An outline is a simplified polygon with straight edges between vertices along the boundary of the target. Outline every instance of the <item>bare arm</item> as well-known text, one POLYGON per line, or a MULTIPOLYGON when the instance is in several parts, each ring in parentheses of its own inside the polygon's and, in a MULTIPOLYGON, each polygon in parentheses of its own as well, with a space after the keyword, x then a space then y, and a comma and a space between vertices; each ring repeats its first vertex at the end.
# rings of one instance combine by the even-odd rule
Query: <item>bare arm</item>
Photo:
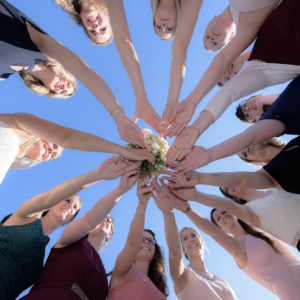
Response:
POLYGON ((210 222, 210 221, 201 215, 192 208, 186 213, 188 217, 196 226, 198 228, 205 233, 209 235, 221 246, 231 255, 241 268, 245 267, 247 263, 247 255, 245 250, 243 246, 240 241, 235 238, 230 236, 210 222))
POLYGON ((90 232, 96 229, 104 220, 107 215, 113 208, 124 193, 128 191, 135 183, 138 178, 139 174, 138 170, 133 170, 127 172, 122 178, 118 187, 98 201, 83 217, 69 224, 56 244, 55 247, 58 248, 73 244, 80 239, 90 232))
POLYGON ((112 153, 123 156, 129 159, 134 159, 133 156, 142 154, 146 156, 154 163, 154 157, 146 150, 138 150, 125 148, 94 135, 86 133, 62 126, 40 118, 34 115, 23 113, 15 113, 13 114, 0 114, 0 119, 11 128, 14 129, 22 130, 30 134, 68 149, 75 149, 83 151, 96 152, 103 152, 112 153), (135 150, 135 153, 132 151, 127 150, 135 150), (128 157, 132 155, 132 158, 128 157))

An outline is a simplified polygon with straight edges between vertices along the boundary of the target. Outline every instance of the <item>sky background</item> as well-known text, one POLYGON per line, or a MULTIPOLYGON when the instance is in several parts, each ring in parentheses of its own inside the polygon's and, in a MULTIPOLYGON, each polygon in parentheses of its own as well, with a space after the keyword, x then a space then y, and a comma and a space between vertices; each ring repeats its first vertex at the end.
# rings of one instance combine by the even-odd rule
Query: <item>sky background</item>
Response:
MULTIPOLYGON (((9 2, 25 13, 44 30, 78 55, 104 79, 129 117, 133 119, 135 102, 134 93, 129 79, 114 44, 110 44, 104 48, 92 45, 80 27, 70 21, 70 17, 49 0, 10 0, 9 2)), ((71 128, 91 133, 121 145, 126 145, 120 138, 115 124, 107 111, 93 96, 83 84, 79 83, 79 91, 71 98, 64 100, 57 100, 35 95, 26 89, 24 84, 14 75, 7 80, 0 82, 1 113, 26 112, 71 128)), ((172 54, 172 41, 162 41, 155 35, 152 24, 152 16, 149 0, 125 0, 124 4, 130 31, 134 46, 139 58, 148 99, 156 111, 162 115, 167 100, 172 54)), ((65 150, 58 160, 44 163, 27 170, 9 170, 0 188, 1 198, 1 218, 13 212, 25 201, 36 195, 52 188, 61 182, 92 170, 111 155, 107 154, 82 152, 74 150, 65 150)), ((210 255, 205 253, 206 268, 211 272, 228 281, 239 299, 247 300, 254 299, 278 299, 275 295, 252 280, 237 267, 232 257, 208 236, 201 233, 210 251, 210 255)), ((224 10, 229 2, 224 0, 204 1, 188 51, 186 73, 181 92, 180 101, 185 99, 196 85, 216 54, 206 52, 202 42, 204 31, 210 19, 224 10)), ((115 233, 100 257, 108 273, 113 268, 117 255, 124 247, 130 224, 134 215, 138 201, 136 194, 136 185, 126 193, 111 212, 115 220, 115 233)), ((236 104, 233 104, 219 120, 200 137, 196 144, 207 148, 217 144, 244 130, 248 127, 234 116, 236 104)), ((83 205, 78 217, 83 216, 93 205, 98 200, 117 186, 120 179, 111 181, 101 182, 79 192, 83 205)), ((155 232, 158 243, 164 248, 167 267, 168 265, 168 249, 166 244, 162 214, 151 198, 146 213, 145 228, 149 228, 155 232)), ((256 171, 253 167, 233 156, 205 166, 201 171, 209 172, 256 171)), ((175 215, 179 230, 185 226, 195 227, 188 218, 176 210, 175 215)), ((199 104, 194 115, 192 122, 219 88, 215 87, 199 104)), ((64 229, 60 228, 50 235, 51 240, 46 249, 46 257, 64 229)), ((191 202, 193 208, 208 218, 211 209, 191 202)), ((196 186, 202 192, 221 195, 217 187, 196 186)), ((286 84, 269 88, 263 91, 265 95, 282 92, 286 84)), ((171 279, 168 274, 169 299, 176 299, 171 279)), ((138 124, 142 129, 150 127, 139 119, 138 124)), ((283 136, 284 140, 289 141, 292 136, 283 136)), ((299 253, 293 248, 292 251, 300 258, 299 253)), ((174 141, 170 138, 169 145, 174 141)))

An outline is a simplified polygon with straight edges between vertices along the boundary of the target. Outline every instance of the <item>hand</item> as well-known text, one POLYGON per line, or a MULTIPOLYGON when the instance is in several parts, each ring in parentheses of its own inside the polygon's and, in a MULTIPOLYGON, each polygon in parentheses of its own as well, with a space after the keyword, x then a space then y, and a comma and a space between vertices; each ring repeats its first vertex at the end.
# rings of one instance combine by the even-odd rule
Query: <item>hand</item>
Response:
POLYGON ((123 156, 130 160, 137 161, 147 160, 154 165, 155 163, 155 158, 148 150, 144 149, 137 149, 125 148, 125 146, 122 152, 122 156, 123 156))
POLYGON ((172 145, 168 151, 166 155, 167 160, 166 161, 165 165, 172 165, 175 161, 180 160, 182 160, 189 150, 191 150, 195 143, 199 137, 199 134, 195 127, 189 126, 183 130, 183 132, 178 135, 177 136, 174 141, 172 145))
POLYGON ((146 141, 143 133, 139 126, 132 121, 127 116, 124 112, 120 112, 119 115, 117 115, 116 119, 117 127, 119 134, 122 140, 126 141, 134 145, 137 145, 150 151, 151 151, 151 149, 148 145, 146 141))
POLYGON ((138 168, 140 163, 141 162, 137 162, 133 164, 128 161, 129 160, 122 158, 124 157, 116 157, 114 156, 109 158, 99 165, 99 166, 96 170, 96 172, 100 175, 102 180, 110 180, 118 178, 120 176, 124 175, 126 172, 134 170, 138 168))
POLYGON ((164 138, 170 137, 171 138, 179 134, 184 130, 186 126, 190 121, 193 115, 196 108, 196 104, 192 102, 187 100, 184 100, 178 104, 178 112, 176 117, 172 124, 170 125, 163 135, 164 138))
POLYGON ((138 170, 134 170, 126 173, 122 176, 120 181, 119 186, 120 189, 123 194, 125 193, 133 187, 138 179, 140 175, 140 173, 138 170))
POLYGON ((162 120, 160 117, 153 108, 150 103, 146 100, 142 100, 138 102, 137 103, 135 107, 135 112, 133 120, 134 123, 136 123, 138 119, 142 119, 143 120, 159 133, 161 129, 161 126, 162 120))
POLYGON ((194 146, 190 152, 186 155, 182 161, 173 164, 169 167, 171 168, 178 172, 183 171, 186 175, 189 171, 194 170, 203 167, 210 163, 212 161, 210 153, 205 148, 198 146, 194 146))
POLYGON ((162 120, 163 118, 163 124, 162 122, 163 127, 161 128, 160 135, 164 134, 166 130, 167 130, 170 125, 176 118, 178 111, 178 105, 176 104, 167 104, 163 113, 162 120))
POLYGON ((166 174, 171 176, 165 176, 161 177, 162 180, 166 180, 169 181, 168 186, 173 189, 174 188, 184 187, 199 185, 198 172, 194 171, 190 171, 187 175, 182 172, 178 172, 178 173, 170 171, 161 170, 159 174, 166 174))
POLYGON ((177 210, 182 211, 182 212, 186 210, 189 204, 187 201, 179 199, 180 198, 175 197, 174 200, 174 208, 177 210))
POLYGON ((191 186, 191 187, 172 188, 171 187, 170 192, 176 196, 177 197, 181 199, 179 200, 192 201, 196 200, 196 190, 195 186, 191 186))
POLYGON ((137 195, 140 203, 146 205, 147 205, 148 202, 152 194, 154 186, 154 182, 153 181, 151 182, 150 179, 149 175, 145 175, 144 177, 138 179, 137 191, 137 195), (151 183, 152 183, 148 186, 147 184, 151 183))
POLYGON ((174 197, 170 192, 168 189, 167 185, 162 181, 164 180, 159 179, 161 185, 159 184, 157 180, 154 179, 155 185, 154 190, 155 194, 153 193, 152 197, 153 197, 157 206, 163 213, 167 213, 175 211, 174 210, 174 197))

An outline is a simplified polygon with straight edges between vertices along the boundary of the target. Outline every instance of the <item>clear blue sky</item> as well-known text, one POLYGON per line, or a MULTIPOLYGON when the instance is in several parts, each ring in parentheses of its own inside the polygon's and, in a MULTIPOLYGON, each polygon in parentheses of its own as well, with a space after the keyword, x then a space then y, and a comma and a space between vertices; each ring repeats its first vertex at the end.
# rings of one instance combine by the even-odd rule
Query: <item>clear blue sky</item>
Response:
MULTIPOLYGON (((133 119, 135 100, 132 86, 113 43, 104 48, 91 45, 81 28, 71 22, 69 16, 48 0, 8 0, 14 5, 30 17, 47 32, 77 54, 106 81, 119 102, 123 105, 129 117, 133 119)), ((1 83, 1 113, 27 112, 66 126, 97 135, 121 145, 126 144, 119 137, 115 124, 107 112, 83 85, 79 82, 79 90, 74 97, 64 100, 57 100, 35 95, 26 90, 25 86, 14 75, 1 83)), ((171 62, 172 56, 171 52, 172 42, 162 41, 155 35, 152 24, 152 16, 149 0, 124 0, 125 9, 133 42, 138 55, 149 100, 158 113, 162 114, 167 98, 171 62)), ((111 155, 98 153, 90 153, 71 150, 65 150, 61 158, 55 161, 41 164, 29 170, 10 170, 0 187, 1 199, 1 218, 14 211, 25 201, 38 194, 43 192, 68 179, 90 171, 111 155)), ((202 234, 211 253, 205 259, 208 270, 227 280, 235 291, 238 299, 248 300, 253 299, 278 299, 275 295, 253 281, 238 268, 231 256, 208 236, 202 234)), ((204 30, 214 14, 219 14, 228 5, 227 1, 222 0, 204 1, 188 52, 186 74, 181 93, 180 100, 185 99, 196 85, 215 55, 206 51, 202 43, 204 30)), ((101 256, 107 272, 113 268, 116 257, 124 246, 130 224, 137 205, 136 186, 124 195, 112 212, 115 222, 115 233, 101 256)), ((212 127, 202 135, 197 144, 207 148, 245 130, 247 126, 238 120, 234 115, 236 105, 232 105, 212 127)), ((89 210, 95 202, 118 185, 119 179, 114 181, 100 182, 79 193, 83 203, 79 217, 89 210)), ((162 215, 151 198, 146 214, 145 228, 150 228, 156 233, 158 242, 164 248, 167 262, 168 262, 168 250, 165 239, 162 215)), ((213 163, 202 169, 207 172, 226 171, 255 171, 253 168, 233 156, 213 163)), ((185 226, 194 226, 182 212, 175 213, 179 230, 185 226)), ((218 90, 217 86, 204 99, 197 108, 194 117, 195 119, 205 105, 218 90)), ((46 256, 64 229, 59 229, 51 235, 46 256)), ((200 191, 219 195, 218 187, 198 186, 200 191)), ((210 208, 192 203, 192 206, 205 216, 209 217, 210 208)), ((286 85, 281 85, 264 90, 264 94, 280 93, 286 85)), ((168 282, 170 293, 169 299, 177 299, 174 293, 172 281, 168 275, 168 282)), ((150 126, 139 120, 138 124, 142 129, 150 126)), ((291 136, 285 136, 285 140, 290 140, 291 136)), ((168 142, 171 146, 173 138, 168 142)), ((293 250, 299 258, 299 253, 293 250)))

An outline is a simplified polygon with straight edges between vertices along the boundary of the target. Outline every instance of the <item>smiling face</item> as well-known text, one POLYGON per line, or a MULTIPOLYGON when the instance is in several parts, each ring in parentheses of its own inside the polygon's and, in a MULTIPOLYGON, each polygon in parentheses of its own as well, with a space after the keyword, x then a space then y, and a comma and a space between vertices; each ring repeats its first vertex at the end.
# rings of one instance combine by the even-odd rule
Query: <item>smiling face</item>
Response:
POLYGON ((181 232, 181 240, 183 251, 188 258, 192 257, 193 256, 200 256, 204 254, 203 240, 202 239, 192 228, 187 228, 181 232))
POLYGON ((172 38, 174 35, 176 29, 177 17, 177 12, 175 0, 174 3, 172 3, 161 1, 160 1, 156 9, 156 11, 154 17, 154 27, 156 34, 164 40, 168 40, 172 38))
POLYGON ((243 58, 243 57, 240 56, 234 60, 229 66, 222 77, 219 82, 222 86, 228 82, 231 79, 240 71, 243 66, 245 61, 243 58))
POLYGON ((231 196, 236 199, 243 199, 246 197, 244 196, 248 194, 249 189, 242 187, 235 186, 232 186, 228 187, 221 187, 221 190, 231 196))
POLYGON ((81 202, 78 196, 74 195, 72 196, 67 198, 56 205, 50 209, 48 214, 54 216, 57 221, 59 222, 66 223, 70 221, 75 215, 81 207, 81 202))
POLYGON ((225 210, 217 209, 213 212, 213 218, 217 225, 224 231, 230 233, 234 227, 238 225, 238 221, 236 217, 225 210))
POLYGON ((247 161, 248 162, 265 162, 269 161, 273 158, 272 155, 271 148, 269 148, 274 146, 262 143, 251 147, 249 147, 237 153, 238 156, 242 159, 247 161))
POLYGON ((39 140, 38 142, 34 143, 33 148, 27 153, 25 155, 36 161, 46 161, 58 158, 62 154, 63 148, 57 145, 43 140, 39 140))
POLYGON ((154 240, 152 235, 148 232, 144 231, 142 240, 141 247, 135 258, 136 259, 140 259, 150 261, 152 260, 155 254, 155 240, 154 240))
POLYGON ((62 78, 59 77, 56 73, 51 70, 48 70, 50 71, 46 73, 43 80, 43 84, 50 90, 54 93, 57 94, 61 94, 67 96, 69 96, 73 94, 75 90, 73 85, 66 80, 62 78))
POLYGON ((112 28, 110 22, 109 16, 108 15, 103 13, 100 9, 92 10, 86 10, 82 9, 80 15, 82 21, 84 26, 88 32, 89 36, 97 43, 103 44, 105 43, 111 38, 112 34, 112 28))
POLYGON ((263 106, 268 102, 266 101, 269 97, 268 96, 264 96, 261 94, 253 97, 252 97, 243 103, 241 107, 245 117, 248 118, 250 118, 252 120, 258 119, 263 115, 264 111, 263 106))

